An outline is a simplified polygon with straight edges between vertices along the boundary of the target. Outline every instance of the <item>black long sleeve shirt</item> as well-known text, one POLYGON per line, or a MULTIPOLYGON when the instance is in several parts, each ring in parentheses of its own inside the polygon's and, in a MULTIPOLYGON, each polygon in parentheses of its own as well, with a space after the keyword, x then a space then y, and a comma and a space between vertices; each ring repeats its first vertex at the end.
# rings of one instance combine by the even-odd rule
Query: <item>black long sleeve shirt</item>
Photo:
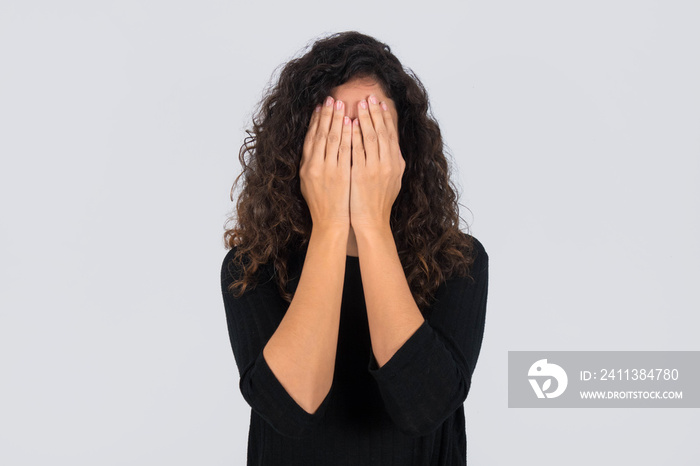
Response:
MULTIPOLYGON (((311 414, 299 406, 280 383, 264 359, 262 350, 282 319, 289 305, 280 296, 273 278, 271 263, 264 265, 257 287, 236 298, 226 289, 239 272, 230 261, 235 249, 228 252, 222 264, 221 282, 230 341, 240 376, 239 388, 243 397, 251 407, 247 455, 247 466, 454 466, 466 464, 466 430, 463 404, 467 396, 483 338, 488 286, 488 256, 482 244, 474 238, 476 257, 471 272, 475 282, 466 277, 449 278, 441 284, 436 293, 436 302, 422 314, 426 320, 380 369, 371 350, 369 328, 358 257, 346 256, 344 284, 334 378, 330 391, 315 413, 311 414)), ((306 252, 302 250, 290 259, 287 289, 293 292, 298 284, 306 252)))

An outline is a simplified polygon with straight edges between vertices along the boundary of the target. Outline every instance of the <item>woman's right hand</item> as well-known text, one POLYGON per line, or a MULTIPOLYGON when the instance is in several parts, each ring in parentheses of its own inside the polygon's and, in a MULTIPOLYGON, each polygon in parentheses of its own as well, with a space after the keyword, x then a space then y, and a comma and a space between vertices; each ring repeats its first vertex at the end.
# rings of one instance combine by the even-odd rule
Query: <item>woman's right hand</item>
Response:
POLYGON ((301 192, 305 199, 309 208, 314 227, 333 227, 350 228, 350 188, 352 123, 345 115, 345 107, 343 101, 335 101, 330 95, 322 106, 317 107, 312 114, 303 147, 303 152, 299 170, 301 192))

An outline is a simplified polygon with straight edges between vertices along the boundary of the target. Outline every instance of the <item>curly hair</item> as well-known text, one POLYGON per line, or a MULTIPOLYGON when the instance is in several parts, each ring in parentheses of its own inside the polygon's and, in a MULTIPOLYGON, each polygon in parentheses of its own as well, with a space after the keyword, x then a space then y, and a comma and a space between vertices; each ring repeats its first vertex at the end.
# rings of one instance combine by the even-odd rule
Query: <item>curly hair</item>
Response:
POLYGON ((399 194, 392 207, 390 225, 411 292, 420 310, 424 310, 429 306, 440 283, 454 275, 469 277, 475 248, 472 237, 459 229, 459 203, 451 180, 440 128, 430 112, 427 91, 413 71, 403 67, 387 45, 357 31, 345 31, 317 40, 306 54, 289 62, 282 68, 275 86, 269 86, 259 104, 238 155, 242 168, 231 189, 231 202, 239 178, 244 177, 244 185, 236 205, 237 218, 232 214, 225 223, 238 220, 223 236, 228 249, 236 248, 233 261, 244 273, 229 285, 228 290, 239 296, 256 283, 255 275, 260 266, 272 260, 279 292, 285 301, 291 302, 293 296, 287 289, 287 265, 291 252, 307 245, 311 235, 312 223, 310 212, 300 189, 299 166, 309 119, 316 105, 322 102, 333 88, 356 78, 370 78, 379 84, 386 95, 394 101, 398 115, 399 146, 406 163, 399 194))

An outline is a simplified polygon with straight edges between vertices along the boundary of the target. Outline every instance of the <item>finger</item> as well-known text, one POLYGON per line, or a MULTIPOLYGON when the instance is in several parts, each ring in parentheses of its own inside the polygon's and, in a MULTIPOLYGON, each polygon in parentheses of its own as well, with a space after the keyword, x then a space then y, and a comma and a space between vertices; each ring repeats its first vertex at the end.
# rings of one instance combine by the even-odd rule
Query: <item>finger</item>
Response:
POLYGON ((353 166, 364 167, 366 164, 366 159, 362 135, 360 131, 360 124, 357 118, 353 121, 352 128, 352 162, 353 166))
POLYGON ((362 137, 364 153, 365 153, 366 165, 369 166, 378 162, 378 151, 377 136, 373 126, 372 120, 369 112, 368 105, 366 100, 363 100, 358 103, 358 118, 362 137))
POLYGON ((320 162, 324 162, 328 135, 328 134, 334 110, 334 99, 328 95, 320 112, 318 125, 313 140, 312 158, 320 162))
POLYGON ((383 110, 374 94, 371 94, 368 100, 369 112, 371 117, 375 133, 377 137, 377 141, 378 151, 377 155, 380 162, 385 158, 384 162, 390 162, 391 158, 390 147, 386 128, 384 123, 383 110))
POLYGON ((387 102, 383 100, 380 104, 383 110, 384 124, 390 141, 394 140, 398 141, 397 122, 394 121, 393 115, 388 106, 387 102))
POLYGON ((389 109, 385 101, 380 102, 384 124, 386 130, 389 148, 389 152, 388 153, 390 157, 395 157, 397 163, 400 163, 400 159, 401 157, 396 128, 391 111, 389 109))
POLYGON ((303 146, 302 157, 300 165, 308 161, 311 156, 312 152, 315 134, 318 127, 320 112, 322 105, 318 104, 314 109, 311 114, 309 125, 304 141, 303 146))
POLYGON ((350 167, 351 163, 352 126, 352 122, 348 116, 344 116, 340 143, 338 151, 338 166, 343 167, 350 167))
POLYGON ((343 119, 345 111, 344 103, 340 100, 336 100, 332 117, 331 127, 327 137, 326 150, 326 157, 333 157, 332 162, 338 164, 338 152, 343 126, 343 119))

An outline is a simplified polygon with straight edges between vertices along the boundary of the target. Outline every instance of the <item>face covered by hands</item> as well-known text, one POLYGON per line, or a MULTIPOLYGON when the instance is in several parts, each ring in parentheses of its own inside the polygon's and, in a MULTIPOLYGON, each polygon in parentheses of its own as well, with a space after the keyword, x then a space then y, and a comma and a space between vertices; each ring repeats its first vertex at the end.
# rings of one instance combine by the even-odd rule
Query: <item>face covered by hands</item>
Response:
POLYGON ((356 78, 332 89, 324 103, 318 106, 312 114, 304 144, 304 149, 300 167, 301 189, 310 211, 314 225, 322 227, 350 225, 351 230, 390 228, 390 218, 391 210, 400 190, 403 173, 406 165, 400 150, 398 136, 398 114, 392 100, 386 96, 377 82, 370 78, 356 78))

